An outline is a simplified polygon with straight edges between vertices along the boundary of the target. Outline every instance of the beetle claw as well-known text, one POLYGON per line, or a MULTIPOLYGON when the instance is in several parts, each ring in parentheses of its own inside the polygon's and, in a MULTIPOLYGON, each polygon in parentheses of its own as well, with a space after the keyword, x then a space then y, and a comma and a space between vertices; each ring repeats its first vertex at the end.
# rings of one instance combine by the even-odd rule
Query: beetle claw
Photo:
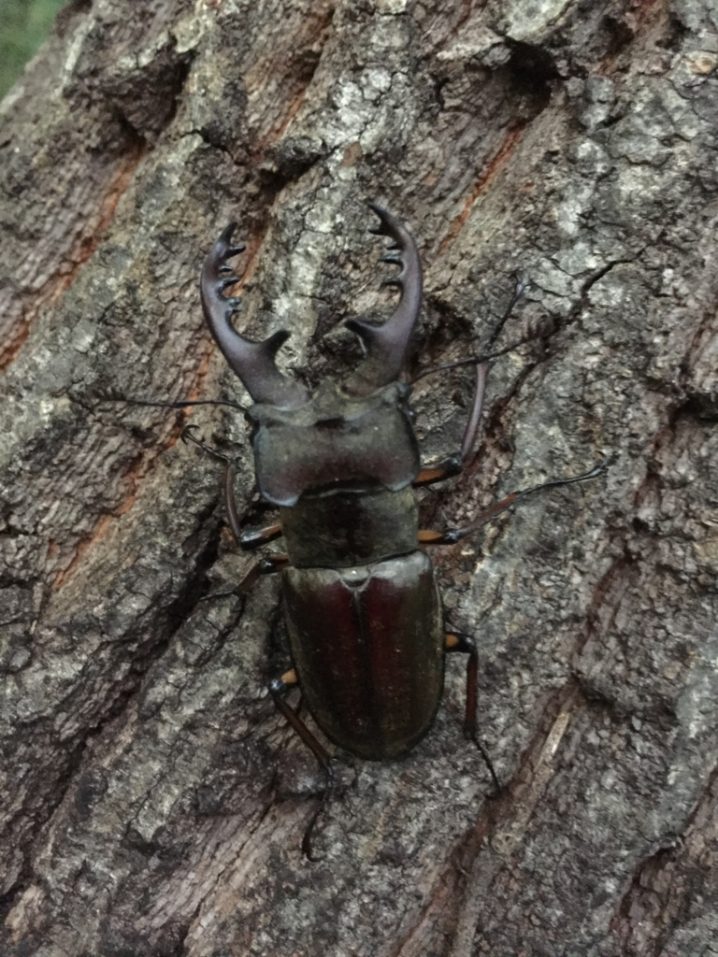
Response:
POLYGON ((196 439, 192 434, 193 430, 200 428, 197 424, 191 423, 184 427, 180 435, 180 439, 185 446, 191 442, 196 444, 196 439))

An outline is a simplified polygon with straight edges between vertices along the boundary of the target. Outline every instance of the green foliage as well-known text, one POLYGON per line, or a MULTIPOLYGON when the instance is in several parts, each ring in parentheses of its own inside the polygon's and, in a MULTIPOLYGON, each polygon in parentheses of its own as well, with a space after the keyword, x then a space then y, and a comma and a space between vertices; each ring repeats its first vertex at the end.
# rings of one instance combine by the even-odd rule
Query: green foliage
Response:
POLYGON ((0 97, 6 93, 20 74, 25 63, 36 51, 49 32, 57 11, 63 6, 64 0, 0 0, 0 97))

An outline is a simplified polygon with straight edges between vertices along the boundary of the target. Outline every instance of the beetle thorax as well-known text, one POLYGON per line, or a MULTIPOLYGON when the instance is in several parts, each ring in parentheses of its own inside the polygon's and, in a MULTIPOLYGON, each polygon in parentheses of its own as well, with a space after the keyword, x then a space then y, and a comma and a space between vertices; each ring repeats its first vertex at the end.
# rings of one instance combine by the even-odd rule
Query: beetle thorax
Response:
POLYGON ((255 426, 253 444, 258 487, 263 499, 281 506, 294 506, 304 494, 339 490, 380 489, 397 491, 411 485, 420 467, 418 444, 414 434, 408 402, 409 387, 400 383, 393 383, 365 397, 349 396, 336 383, 324 383, 310 400, 296 410, 256 403, 248 413, 255 426))
POLYGON ((287 552, 291 565, 298 568, 315 567, 345 568, 368 565, 415 551, 417 546, 417 507, 413 489, 407 487, 397 491, 378 489, 366 491, 340 489, 331 491, 305 493, 295 506, 281 509, 280 516, 287 552))

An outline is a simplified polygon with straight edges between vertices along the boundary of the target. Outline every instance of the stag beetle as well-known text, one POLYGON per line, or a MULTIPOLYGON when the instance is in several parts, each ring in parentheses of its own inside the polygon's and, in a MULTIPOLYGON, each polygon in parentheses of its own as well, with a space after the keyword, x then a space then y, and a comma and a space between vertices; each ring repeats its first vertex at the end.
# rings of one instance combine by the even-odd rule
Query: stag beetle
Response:
POLYGON ((290 688, 297 685, 316 724, 331 741, 360 758, 374 760, 395 759, 412 749, 432 725, 442 695, 445 653, 458 652, 468 655, 464 730, 484 756, 496 790, 499 786, 493 767, 478 738, 476 723, 478 658, 472 637, 445 628, 439 591, 429 556, 418 546, 454 543, 523 497, 549 485, 560 485, 593 477, 598 470, 513 493, 477 516, 468 526, 440 531, 419 531, 415 489, 459 474, 474 445, 479 425, 488 364, 476 359, 476 392, 459 452, 430 467, 422 467, 409 399, 411 387, 400 380, 422 301, 422 272, 416 244, 408 229, 384 207, 369 203, 380 222, 372 232, 389 237, 393 244, 380 261, 400 267, 389 281, 400 288, 400 299, 392 316, 381 325, 354 318, 344 324, 361 338, 366 356, 343 382, 324 381, 311 396, 302 384, 283 375, 275 365, 275 354, 289 334, 281 330, 260 343, 247 340, 231 324, 239 300, 224 297, 224 291, 239 281, 227 262, 246 248, 231 242, 236 223, 224 229, 207 257, 199 280, 203 310, 211 335, 255 402, 245 413, 251 424, 257 486, 262 499, 279 509, 279 522, 262 529, 242 528, 234 496, 232 467, 225 474, 225 496, 230 525, 241 547, 249 550, 284 535, 287 555, 274 555, 255 565, 256 573, 281 570, 284 610, 293 667, 270 684, 269 691, 279 711, 314 754, 331 780, 330 754, 285 699, 290 688))

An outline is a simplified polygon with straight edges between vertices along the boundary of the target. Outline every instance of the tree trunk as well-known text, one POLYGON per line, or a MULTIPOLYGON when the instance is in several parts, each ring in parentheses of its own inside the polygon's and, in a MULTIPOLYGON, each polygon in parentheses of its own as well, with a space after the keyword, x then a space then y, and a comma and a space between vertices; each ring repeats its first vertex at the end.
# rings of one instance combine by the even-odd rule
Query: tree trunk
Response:
MULTIPOLYGON (((73 0, 52 36, 3 105, 2 160, 2 433, 3 911, 3 957, 223 955, 414 957, 640 955, 683 957, 717 954, 718 707, 716 416, 718 25, 712 0, 515 0, 434 4, 396 0, 152 0, 73 0), (342 757, 341 789, 317 822, 314 864, 299 849, 323 783, 312 756, 275 713, 265 685, 288 666, 275 578, 264 578, 247 596, 230 593, 253 559, 238 553, 226 530, 217 462, 176 441, 187 422, 238 462, 237 496, 249 500, 253 482, 247 430, 236 408, 212 406, 175 410, 128 405, 113 398, 247 400, 202 325, 196 279, 201 260, 223 225, 236 218, 245 241, 242 326, 254 339, 286 326, 293 334, 279 361, 310 384, 353 368, 360 352, 342 323, 347 316, 389 314, 366 198, 382 201, 409 225, 423 253, 426 301, 412 372, 532 337, 493 363, 479 452, 463 476, 423 496, 424 522, 431 528, 459 524, 508 491, 614 459, 599 479, 537 496, 466 542, 435 551, 448 619, 480 643, 480 730, 505 788, 493 799, 482 758, 460 734, 464 669, 449 660, 443 704, 432 732, 400 762, 367 763, 342 757), (503 323, 516 272, 527 281, 526 293, 503 323)), ((474 379, 466 370, 423 378, 414 391, 426 460, 457 449, 474 379)))

